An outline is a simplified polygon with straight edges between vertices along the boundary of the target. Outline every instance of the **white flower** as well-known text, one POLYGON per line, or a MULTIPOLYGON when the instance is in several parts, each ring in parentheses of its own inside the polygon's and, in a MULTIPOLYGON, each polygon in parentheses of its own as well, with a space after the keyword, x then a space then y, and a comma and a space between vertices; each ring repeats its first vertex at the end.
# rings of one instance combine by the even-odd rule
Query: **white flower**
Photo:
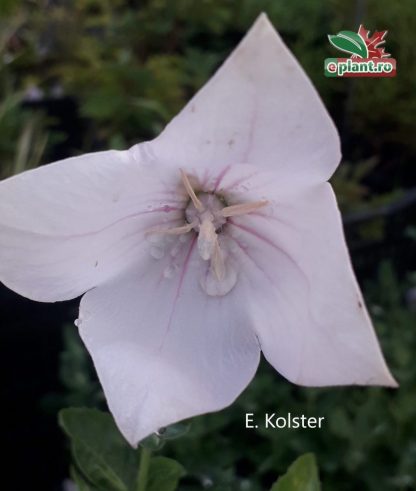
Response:
POLYGON ((278 372, 294 383, 310 386, 353 384, 396 385, 386 366, 350 264, 335 198, 327 181, 340 161, 339 139, 334 126, 313 86, 263 14, 217 73, 155 140, 140 144, 127 151, 106 151, 68 159, 7 179, 0 184, 0 280, 28 299, 51 302, 73 298, 83 294, 77 325, 92 356, 110 408, 123 434, 133 445, 158 428, 194 415, 217 410, 229 405, 247 385, 256 371, 261 351, 278 372))

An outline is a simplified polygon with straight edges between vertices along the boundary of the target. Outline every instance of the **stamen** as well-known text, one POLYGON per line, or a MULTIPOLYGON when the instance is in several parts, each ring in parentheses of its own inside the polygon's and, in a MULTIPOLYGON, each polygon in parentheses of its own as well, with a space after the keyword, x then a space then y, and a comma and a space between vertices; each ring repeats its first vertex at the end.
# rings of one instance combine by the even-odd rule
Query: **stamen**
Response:
POLYGON ((189 232, 197 225, 196 221, 192 222, 192 223, 177 227, 169 228, 163 228, 157 227, 146 230, 145 234, 150 234, 173 235, 179 235, 184 234, 189 232))
POLYGON ((212 254, 211 265, 213 270, 218 281, 222 281, 225 277, 225 272, 226 272, 224 260, 222 252, 219 245, 218 238, 216 238, 213 255, 212 254))
POLYGON ((194 190, 185 172, 181 169, 180 170, 182 181, 187 192, 195 207, 199 212, 203 212, 204 211, 204 207, 203 205, 196 195, 194 190))
POLYGON ((229 217, 238 216, 250 213, 258 209, 267 205, 269 201, 259 201, 255 202, 238 204, 225 207, 219 213, 224 217, 229 217))

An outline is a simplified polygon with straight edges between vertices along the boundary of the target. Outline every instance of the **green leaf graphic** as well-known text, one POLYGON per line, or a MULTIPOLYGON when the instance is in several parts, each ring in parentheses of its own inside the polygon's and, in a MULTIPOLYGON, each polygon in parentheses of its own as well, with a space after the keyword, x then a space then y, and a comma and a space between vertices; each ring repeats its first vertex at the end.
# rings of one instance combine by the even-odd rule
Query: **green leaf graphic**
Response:
POLYGON ((336 35, 328 35, 329 42, 335 47, 340 50, 351 54, 356 55, 362 58, 368 58, 368 50, 366 45, 364 41, 360 35, 354 32, 350 31, 341 31, 336 35))

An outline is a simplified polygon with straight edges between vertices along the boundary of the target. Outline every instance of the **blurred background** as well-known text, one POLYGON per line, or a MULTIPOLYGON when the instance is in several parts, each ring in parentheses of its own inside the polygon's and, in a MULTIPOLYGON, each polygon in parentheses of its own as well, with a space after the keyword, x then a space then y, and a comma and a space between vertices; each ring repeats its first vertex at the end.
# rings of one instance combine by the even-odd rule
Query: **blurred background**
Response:
MULTIPOLYGON (((204 83, 235 46, 261 11, 267 14, 315 84, 336 123, 342 138, 344 161, 332 179, 340 204, 352 259, 390 367, 401 385, 397 391, 373 388, 303 389, 285 382, 264 363, 250 387, 229 410, 193 419, 189 434, 166 445, 162 454, 177 458, 189 472, 179 488, 185 490, 264 490, 300 453, 315 451, 325 491, 369 490, 416 491, 416 9, 415 0, 327 0, 199 0, 0 0, 0 178, 56 160, 94 150, 126 148, 133 144, 154 137, 204 83), (388 30, 386 49, 398 62, 396 79, 325 79, 323 71, 324 58, 340 56, 329 44, 326 36, 344 30, 357 31, 360 22, 369 30, 388 30), (278 411, 325 416, 327 424, 323 430, 244 430, 244 412, 250 412, 278 411)), ((90 361, 71 322, 76 318, 78 301, 55 304, 40 304, 23 299, 1 285, 0 305, 3 411, 1 439, 7 461, 2 476, 2 490, 62 490, 69 466, 68 446, 56 422, 57 410, 67 406, 106 407, 90 361)))

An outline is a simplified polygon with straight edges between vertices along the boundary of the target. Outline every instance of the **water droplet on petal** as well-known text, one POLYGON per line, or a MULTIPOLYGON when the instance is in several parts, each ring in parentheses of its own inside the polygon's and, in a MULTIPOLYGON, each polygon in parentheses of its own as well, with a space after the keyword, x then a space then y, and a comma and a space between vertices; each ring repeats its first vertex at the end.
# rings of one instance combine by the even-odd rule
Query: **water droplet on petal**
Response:
POLYGON ((172 278, 175 274, 179 268, 177 264, 171 264, 165 268, 163 272, 163 276, 168 279, 172 278))
POLYGON ((156 259, 160 259, 164 257, 165 253, 164 249, 162 247, 152 246, 150 250, 150 255, 154 258, 156 259))
POLYGON ((145 235, 145 237, 146 241, 150 244, 155 245, 162 247, 163 244, 165 240, 165 238, 162 234, 154 233, 149 233, 145 235))
POLYGON ((182 248, 182 242, 179 240, 178 240, 175 245, 171 248, 170 253, 171 256, 174 257, 176 256, 181 252, 182 248))
POLYGON ((200 284, 203 290, 210 296, 223 296, 230 292, 234 287, 236 285, 238 276, 236 270, 230 261, 226 261, 225 266, 225 273, 224 277, 220 281, 214 273, 211 267, 209 269, 206 275, 203 276, 200 281, 200 284))

